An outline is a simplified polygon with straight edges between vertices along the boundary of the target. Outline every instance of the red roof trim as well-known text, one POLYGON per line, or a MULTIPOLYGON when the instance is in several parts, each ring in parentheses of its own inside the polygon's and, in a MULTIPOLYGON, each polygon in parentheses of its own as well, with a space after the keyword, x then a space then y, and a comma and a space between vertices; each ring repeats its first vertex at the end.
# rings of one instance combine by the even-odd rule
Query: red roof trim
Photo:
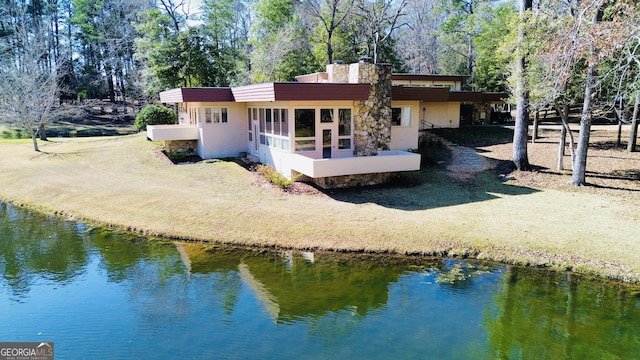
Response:
POLYGON ((503 102, 510 96, 506 93, 486 93, 482 92, 460 91, 452 91, 449 96, 449 101, 474 102, 503 102))
POLYGON ((396 101, 407 100, 430 102, 445 102, 449 101, 449 89, 442 87, 415 87, 393 86, 392 89, 392 100, 396 101))

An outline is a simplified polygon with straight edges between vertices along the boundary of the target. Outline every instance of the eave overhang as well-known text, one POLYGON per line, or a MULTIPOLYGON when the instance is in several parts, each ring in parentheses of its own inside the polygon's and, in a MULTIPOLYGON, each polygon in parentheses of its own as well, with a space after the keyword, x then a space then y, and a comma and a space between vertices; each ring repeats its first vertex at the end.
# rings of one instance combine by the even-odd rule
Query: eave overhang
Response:
POLYGON ((500 102, 504 102, 510 96, 506 93, 488 93, 482 92, 460 91, 451 91, 449 97, 449 101, 472 102, 493 103, 500 102))
POLYGON ((368 99, 371 85, 365 84, 322 83, 264 83, 237 87, 232 88, 233 95, 236 101, 241 102, 274 101, 326 101, 349 100, 364 100, 368 99))
POLYGON ((176 88, 160 92, 160 101, 163 103, 199 102, 235 102, 231 88, 215 88, 211 87, 207 88, 176 88))
POLYGON ((392 97, 393 101, 411 101, 434 102, 445 102, 449 101, 449 94, 450 92, 448 88, 440 87, 418 87, 396 86, 392 86, 392 97))

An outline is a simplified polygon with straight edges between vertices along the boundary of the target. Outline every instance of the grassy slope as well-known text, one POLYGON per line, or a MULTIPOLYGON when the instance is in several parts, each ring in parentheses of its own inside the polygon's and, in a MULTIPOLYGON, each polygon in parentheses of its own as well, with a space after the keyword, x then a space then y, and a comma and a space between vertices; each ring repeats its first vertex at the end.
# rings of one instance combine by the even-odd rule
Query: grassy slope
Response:
POLYGON ((232 162, 206 162, 177 166, 166 162, 156 156, 157 144, 146 141, 143 134, 122 137, 57 139, 40 144, 42 153, 34 153, 28 140, 0 140, 0 199, 77 219, 156 235, 195 240, 272 246, 467 256, 519 263, 567 268, 640 283, 640 219, 638 194, 633 192, 625 201, 605 195, 595 195, 579 191, 539 190, 500 183, 492 173, 482 173, 472 182, 456 183, 439 170, 428 170, 411 175, 423 177, 423 185, 411 188, 371 189, 313 195, 289 195, 279 190, 259 185, 254 175, 232 162))

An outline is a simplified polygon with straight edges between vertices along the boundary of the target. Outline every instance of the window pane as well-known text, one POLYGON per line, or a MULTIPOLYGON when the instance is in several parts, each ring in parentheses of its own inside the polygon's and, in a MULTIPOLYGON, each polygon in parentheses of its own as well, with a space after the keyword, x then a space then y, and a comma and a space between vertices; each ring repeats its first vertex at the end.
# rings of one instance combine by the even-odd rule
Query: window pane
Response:
POLYGON ((295 143, 295 151, 315 151, 315 140, 296 140, 295 143))
POLYGON ((401 123, 401 117, 402 109, 400 108, 392 108, 392 112, 391 125, 394 126, 399 126, 401 123))
POLYGON ((218 108, 213 108, 213 122, 216 123, 220 123, 220 109, 218 108))
POLYGON ((252 130, 251 121, 251 113, 252 109, 248 109, 247 120, 248 130, 250 131, 252 130))
POLYGON ((265 118, 264 113, 265 115, 264 109, 259 109, 259 118, 260 128, 260 132, 264 133, 265 131, 265 118))
POLYGON ((281 118, 280 116, 281 122, 281 135, 283 136, 287 136, 289 135, 288 130, 289 125, 288 122, 288 109, 281 109, 281 118))
POLYGON ((289 151, 290 149, 290 144, 288 139, 282 139, 282 149, 285 150, 289 151))
POLYGON ((401 121, 401 126, 405 126, 410 127, 411 125, 411 107, 404 107, 402 108, 401 121))
POLYGON ((321 123, 332 123, 333 121, 333 109, 321 109, 321 114, 320 112, 321 118, 321 123))
POLYGON ((315 136, 315 109, 295 109, 295 137, 311 137, 315 136))
POLYGON ((222 123, 227 123, 228 121, 228 115, 227 108, 222 108, 221 110, 221 114, 222 118, 221 119, 222 123))
POLYGON ((351 109, 339 109, 339 136, 347 136, 351 135, 351 124, 352 120, 351 115, 351 109))
POLYGON ((272 110, 270 109, 266 109, 266 117, 265 115, 266 123, 266 133, 272 133, 272 110))
POLYGON ((265 135, 261 134, 260 135, 260 144, 263 144, 263 146, 266 142, 265 135))
MULTIPOLYGON (((276 135, 280 135, 280 109, 274 109, 273 112, 273 133, 276 135)), ((276 147, 278 147, 277 144, 276 147)))
POLYGON ((212 119, 212 117, 211 108, 205 108, 205 122, 207 123, 211 123, 212 119))
POLYGON ((349 139, 340 139, 338 140, 339 144, 339 149, 351 149, 351 140, 349 139))

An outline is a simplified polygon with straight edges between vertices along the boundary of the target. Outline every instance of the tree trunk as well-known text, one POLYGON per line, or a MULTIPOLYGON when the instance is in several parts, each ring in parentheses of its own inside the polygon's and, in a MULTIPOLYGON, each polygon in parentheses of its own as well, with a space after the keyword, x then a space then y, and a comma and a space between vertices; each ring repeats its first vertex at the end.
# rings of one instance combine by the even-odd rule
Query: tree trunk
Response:
POLYGON ((594 86, 597 70, 597 63, 594 62, 589 65, 585 87, 585 95, 581 117, 580 126, 578 145, 575 158, 573 164, 573 172, 570 184, 578 186, 585 185, 586 183, 586 172, 587 154, 590 136, 590 130, 592 118, 592 99, 595 90, 594 86))
POLYGON ((570 108, 569 104, 562 105, 556 104, 555 106, 556 110, 560 117, 562 123, 561 134, 561 148, 559 148, 558 171, 561 171, 563 168, 563 157, 565 153, 564 149, 566 144, 566 134, 569 138, 569 148, 572 167, 575 156, 575 145, 574 138, 568 123, 570 108))
POLYGON ((562 172, 563 168, 563 158, 565 154, 566 138, 567 131, 565 127, 563 125, 561 128, 559 143, 558 149, 557 170, 562 172))
POLYGON ((42 121, 39 125, 37 133, 41 141, 48 141, 46 133, 45 125, 42 121))
POLYGON ((623 122, 625 122, 626 121, 625 116, 624 102, 622 98, 620 101, 620 105, 619 109, 614 109, 618 123, 617 141, 616 142, 617 146, 621 146, 622 136, 622 128, 623 122))
POLYGON ((35 152, 39 152, 39 149, 37 141, 37 137, 34 135, 33 137, 32 135, 32 139, 34 150, 35 152))
POLYGON ((538 132, 540 117, 540 113, 539 111, 535 111, 534 116, 533 128, 532 133, 532 142, 535 143, 538 138, 538 132))
POLYGON ((516 115, 513 145, 513 162, 518 170, 529 170, 530 168, 527 151, 528 131, 528 94, 525 83, 526 61, 525 56, 522 52, 524 51, 525 32, 524 27, 524 20, 526 11, 532 7, 532 0, 520 0, 520 22, 518 30, 518 37, 517 41, 520 52, 517 62, 516 73, 516 115))
POLYGON ((640 90, 636 91, 636 95, 633 114, 630 131, 629 138, 628 146, 627 150, 630 152, 635 152, 636 150, 637 139, 638 125, 638 120, 640 109, 640 90))

